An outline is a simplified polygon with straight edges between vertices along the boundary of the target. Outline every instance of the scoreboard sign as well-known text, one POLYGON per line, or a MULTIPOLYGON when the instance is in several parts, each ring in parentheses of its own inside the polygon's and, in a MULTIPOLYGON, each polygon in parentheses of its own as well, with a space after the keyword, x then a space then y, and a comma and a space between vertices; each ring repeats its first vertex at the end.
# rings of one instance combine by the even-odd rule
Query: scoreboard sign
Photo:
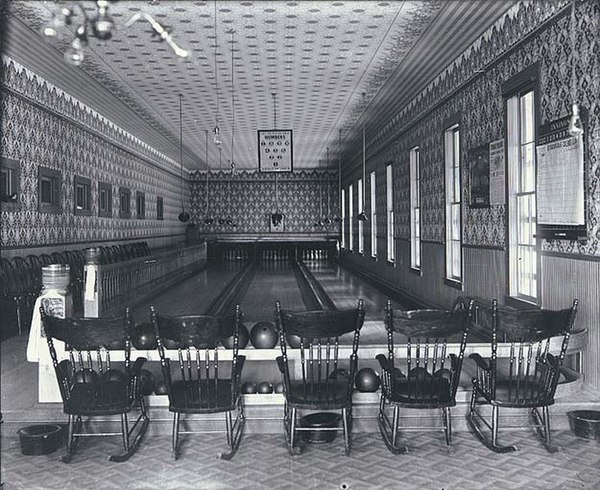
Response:
POLYGON ((293 149, 292 130, 258 130, 259 172, 292 172, 293 168, 293 149))

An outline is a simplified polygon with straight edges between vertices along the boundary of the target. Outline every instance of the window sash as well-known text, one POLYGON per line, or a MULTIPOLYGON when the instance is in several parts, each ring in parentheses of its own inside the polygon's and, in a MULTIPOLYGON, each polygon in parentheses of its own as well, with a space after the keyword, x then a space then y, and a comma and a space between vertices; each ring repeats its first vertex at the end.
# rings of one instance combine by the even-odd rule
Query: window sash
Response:
POLYGON ((419 270, 421 266, 420 215, 420 161, 419 148, 415 148, 410 151, 410 191, 411 213, 411 267, 419 270))
POLYGON ((341 198, 340 196, 341 202, 340 206, 341 212, 341 247, 344 248, 346 247, 346 236, 345 232, 346 214, 346 196, 345 189, 341 189, 341 198))
MULTIPOLYGON (((358 212, 359 214, 364 211, 363 198, 364 198, 363 193, 363 180, 359 178, 357 185, 358 212)), ((364 253, 364 222, 360 220, 358 222, 358 253, 364 253)))
POLYGON ((354 219, 353 196, 353 185, 350 185, 348 190, 349 198, 349 203, 348 208, 349 212, 348 229, 349 227, 348 247, 351 252, 354 249, 353 244, 353 223, 354 219))
POLYGON ((394 223, 393 200, 393 178, 392 165, 387 165, 386 170, 386 205, 387 227, 386 233, 387 239, 387 261, 395 261, 394 238, 394 223))
POLYGON ((371 171, 370 178, 370 210, 371 232, 371 257, 377 257, 377 233, 376 192, 376 173, 371 171))

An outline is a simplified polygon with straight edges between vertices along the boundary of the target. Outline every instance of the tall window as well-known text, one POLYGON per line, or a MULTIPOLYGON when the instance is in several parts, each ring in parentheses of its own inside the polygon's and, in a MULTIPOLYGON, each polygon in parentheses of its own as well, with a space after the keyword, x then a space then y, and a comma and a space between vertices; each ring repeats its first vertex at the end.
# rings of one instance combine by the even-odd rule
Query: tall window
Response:
POLYGON ((370 212, 371 234, 371 257, 377 257, 377 223, 376 216, 377 218, 376 207, 376 173, 371 171, 370 176, 370 212))
POLYGON ((446 278, 455 281, 462 281, 462 275, 461 226, 461 192, 460 169, 460 134, 458 125, 455 125, 445 131, 445 172, 446 194, 446 242, 445 246, 446 260, 446 278))
MULTIPOLYGON (((358 214, 364 212, 363 201, 364 203, 363 188, 363 180, 359 178, 357 185, 358 209, 358 214)), ((358 222, 358 251, 360 254, 364 253, 364 222, 359 219, 358 222)))
POLYGON ((353 252, 353 220, 354 216, 353 201, 353 187, 354 186, 350 185, 348 191, 348 223, 349 227, 348 246, 349 250, 353 252))
POLYGON ((136 191, 136 217, 139 219, 145 219, 145 193, 140 191, 136 191))
POLYGON ((61 173, 55 170, 43 167, 39 167, 39 186, 38 190, 39 210, 40 212, 53 213, 61 213, 61 173))
POLYGON ((119 218, 129 219, 131 216, 131 193, 130 189, 123 187, 119 187, 119 218))
POLYGON ((164 202, 163 197, 157 197, 157 220, 164 220, 164 202))
POLYGON ((105 217, 112 217, 112 187, 110 184, 103 182, 98 182, 98 216, 105 217))
POLYGON ((345 226, 346 221, 345 216, 346 218, 345 189, 341 189, 341 198, 340 196, 341 201, 340 205, 341 213, 341 247, 344 248, 346 247, 345 226))
POLYGON ((20 164, 18 160, 16 160, 5 158, 0 158, 0 201, 2 204, 2 210, 17 210, 19 205, 20 183, 20 164))
POLYGON ((393 199, 393 184, 392 165, 386 165, 386 205, 387 227, 386 244, 387 242, 387 260, 391 262, 395 261, 394 232, 394 222, 393 199))
POLYGON ((421 242, 420 237, 421 233, 420 218, 420 152, 417 146, 410 151, 410 200, 411 206, 410 210, 411 240, 411 267, 417 269, 421 269, 421 242))
POLYGON ((79 215, 91 215, 91 180, 85 177, 75 176, 74 179, 74 187, 75 201, 74 214, 79 215))
POLYGON ((537 295, 537 257, 535 236, 536 232, 535 155, 535 114, 534 91, 530 88, 518 92, 507 99, 508 189, 509 273, 509 294, 514 297, 535 302, 537 295))

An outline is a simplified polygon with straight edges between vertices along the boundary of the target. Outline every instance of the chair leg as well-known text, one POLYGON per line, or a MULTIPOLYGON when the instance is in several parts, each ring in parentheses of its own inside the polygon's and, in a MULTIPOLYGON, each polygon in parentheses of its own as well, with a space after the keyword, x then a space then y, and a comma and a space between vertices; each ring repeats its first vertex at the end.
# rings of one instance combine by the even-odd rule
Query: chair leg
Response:
POLYGON ((444 428, 445 438, 447 446, 451 446, 452 440, 451 436, 452 432, 451 421, 451 412, 450 407, 442 407, 443 414, 444 428))
MULTIPOLYGON (((498 453, 505 453, 518 450, 515 446, 503 446, 497 444, 498 426, 498 406, 492 406, 492 422, 490 426, 483 417, 477 410, 475 406, 476 402, 472 401, 472 406, 467 417, 468 424, 475 435, 483 444, 491 450, 498 453), (491 431, 491 439, 484 434, 479 424, 480 419, 491 431)), ((472 400, 476 400, 476 395, 474 392, 472 400)))
POLYGON ((245 419, 243 411, 242 400, 240 396, 238 403, 238 411, 235 422, 232 422, 232 416, 231 411, 228 412, 226 418, 227 434, 227 438, 229 449, 229 451, 225 453, 221 453, 217 456, 221 459, 230 460, 234 456, 238 449, 240 444, 244 426, 245 424, 245 419))
POLYGON ((286 400, 284 407, 284 430, 287 448, 289 452, 293 457, 302 453, 302 447, 299 445, 294 445, 295 441, 295 431, 296 409, 290 408, 286 400))
POLYGON ((382 397, 380 403, 380 410, 378 418, 378 424, 382 438, 388 450, 394 454, 399 454, 408 452, 408 448, 405 446, 401 446, 397 444, 397 436, 399 421, 399 407, 394 405, 393 420, 391 424, 388 416, 385 411, 386 405, 384 394, 382 397))
POLYGON ((179 436, 180 412, 174 412, 173 426, 172 439, 172 460, 176 460, 178 456, 178 446, 179 436))
POLYGON ((74 439, 75 419, 75 415, 69 414, 68 427, 67 450, 65 455, 62 459, 63 462, 68 463, 71 461, 73 455, 74 445, 74 439))
POLYGON ((128 460, 137 450, 140 446, 149 425, 149 419, 147 415, 144 401, 141 399, 140 406, 141 412, 130 430, 127 413, 122 414, 122 421, 123 439, 125 450, 122 454, 112 455, 110 456, 109 461, 114 462, 123 462, 128 460), (135 436, 132 441, 131 436, 135 431, 135 436))
POLYGON ((343 408, 342 410, 343 432, 344 436, 345 454, 346 456, 350 455, 352 442, 351 439, 351 429, 350 425, 349 420, 348 408, 343 408))
POLYGON ((542 408, 542 414, 540 415, 538 408, 533 408, 531 412, 531 417, 532 417, 534 426, 539 436, 541 437, 543 445, 548 452, 554 453, 558 452, 558 447, 552 444, 551 439, 549 408, 547 405, 542 408))
POLYGON ((127 415, 126 413, 121 414, 122 437, 123 441, 124 449, 127 452, 129 449, 130 444, 129 443, 129 431, 127 415))

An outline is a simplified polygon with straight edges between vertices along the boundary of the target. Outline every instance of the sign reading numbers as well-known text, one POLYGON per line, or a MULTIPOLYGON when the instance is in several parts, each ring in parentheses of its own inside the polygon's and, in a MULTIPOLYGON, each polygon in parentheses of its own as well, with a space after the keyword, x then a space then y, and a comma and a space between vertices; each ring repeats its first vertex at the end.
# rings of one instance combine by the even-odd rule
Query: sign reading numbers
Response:
POLYGON ((293 149, 292 130, 258 130, 258 145, 259 167, 259 172, 291 172, 293 169, 293 149))

